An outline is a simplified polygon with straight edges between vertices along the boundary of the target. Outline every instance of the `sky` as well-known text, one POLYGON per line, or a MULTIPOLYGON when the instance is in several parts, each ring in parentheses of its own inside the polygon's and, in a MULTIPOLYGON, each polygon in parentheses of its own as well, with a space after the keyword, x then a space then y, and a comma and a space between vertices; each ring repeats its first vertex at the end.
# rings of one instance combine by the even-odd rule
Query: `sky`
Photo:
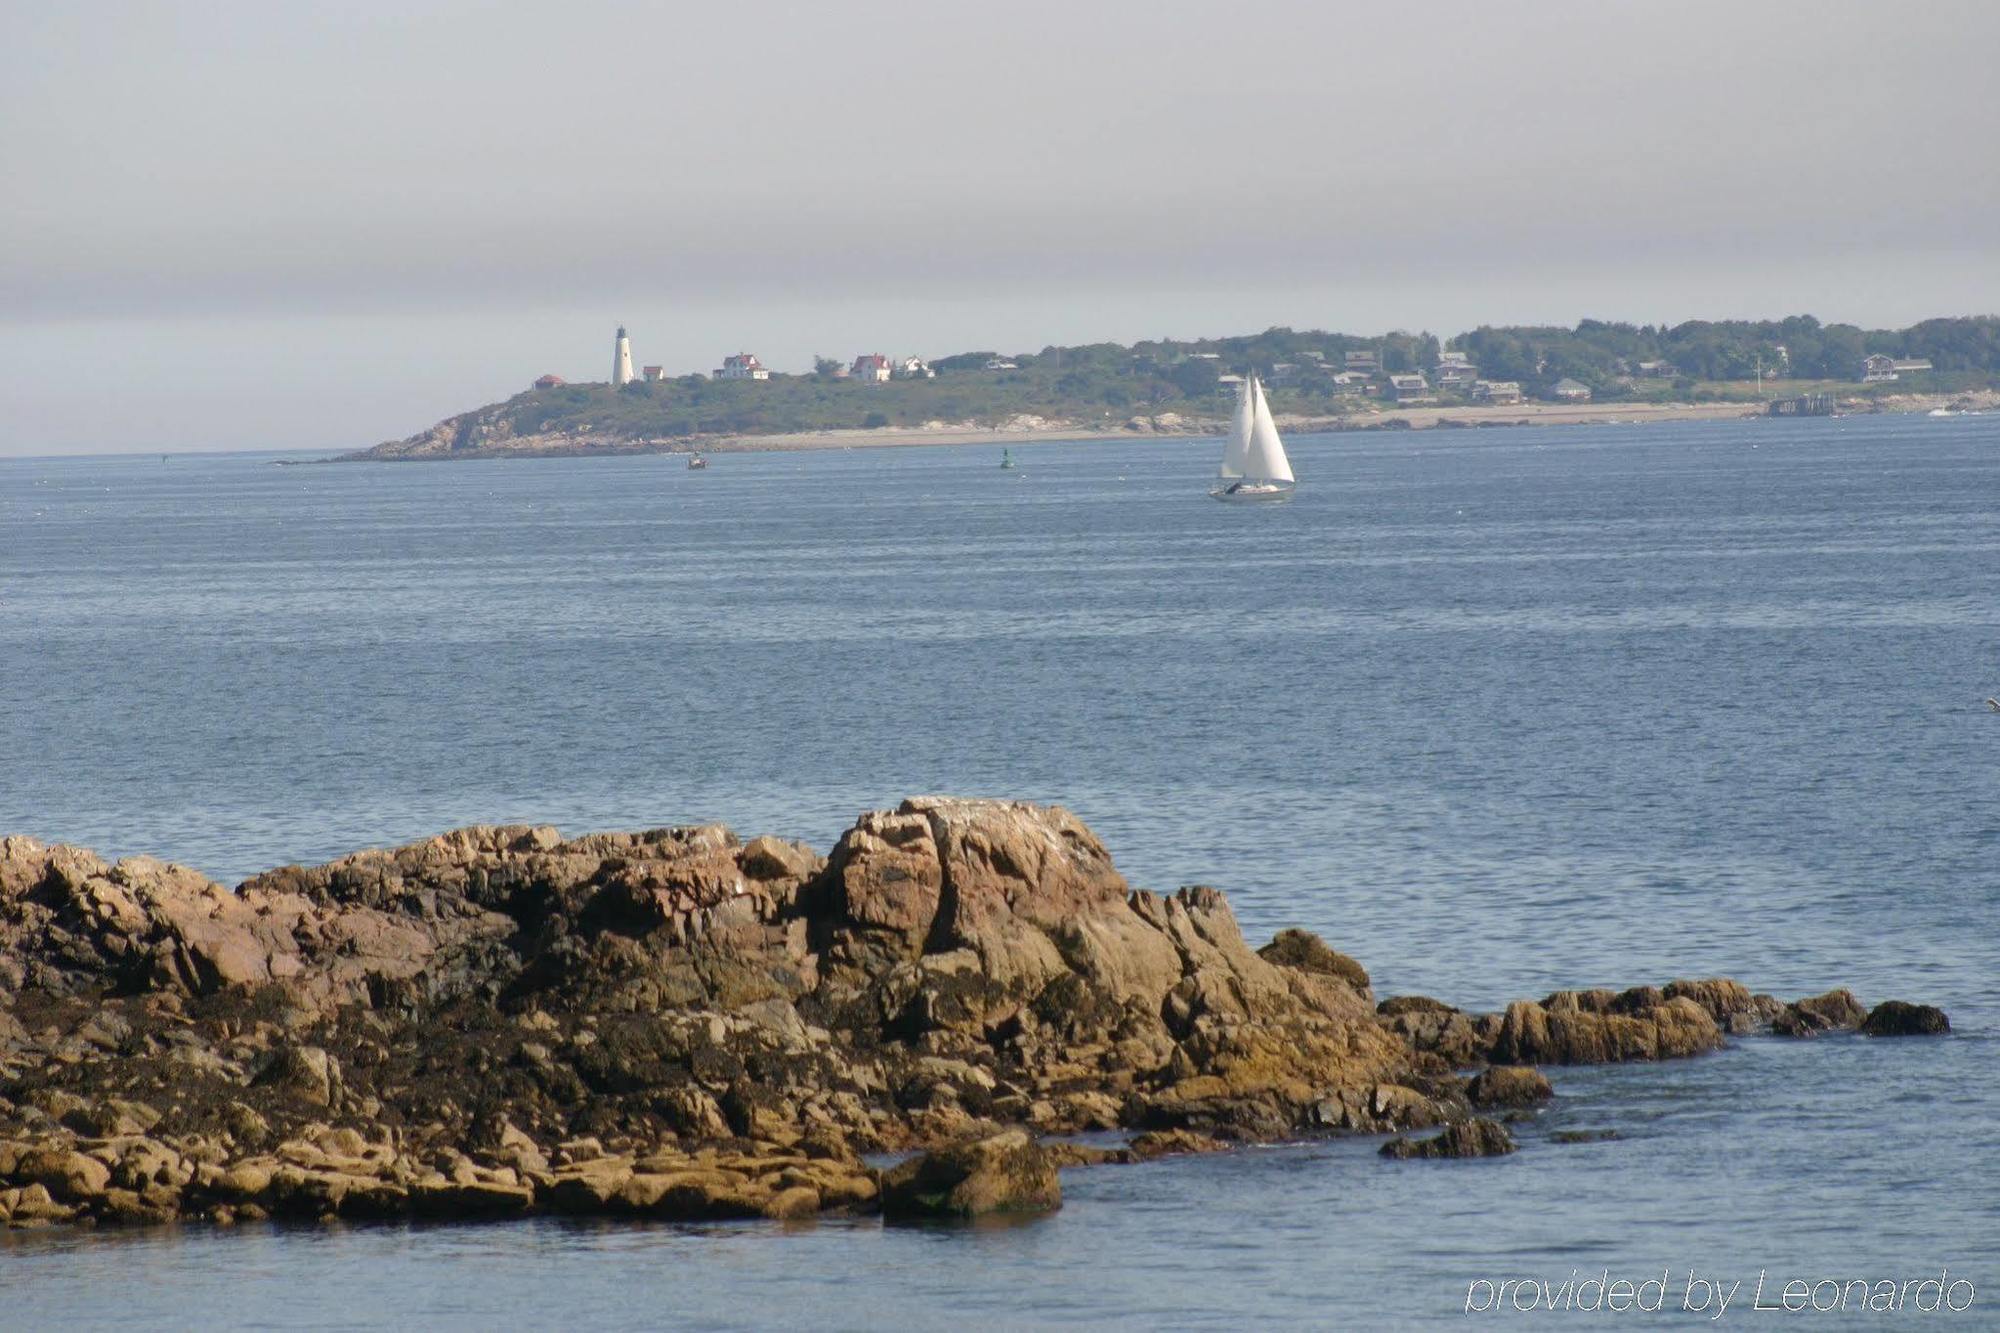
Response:
POLYGON ((362 448, 522 390, 538 374, 605 379, 615 325, 629 326, 636 360, 685 374, 747 349, 778 370, 808 370, 813 355, 917 354, 1251 332, 1275 325, 1366 333, 1603 318, 1649 323, 1807 313, 1875 328, 2000 309, 2000 101, 1991 84, 2000 5, 1984 0, 1885 5, 1876 0, 1365 4, 1275 0, 1248 7, 1147 0, 882 5, 366 0, 312 6, 241 0, 0 0, 0 456, 163 449, 362 448))

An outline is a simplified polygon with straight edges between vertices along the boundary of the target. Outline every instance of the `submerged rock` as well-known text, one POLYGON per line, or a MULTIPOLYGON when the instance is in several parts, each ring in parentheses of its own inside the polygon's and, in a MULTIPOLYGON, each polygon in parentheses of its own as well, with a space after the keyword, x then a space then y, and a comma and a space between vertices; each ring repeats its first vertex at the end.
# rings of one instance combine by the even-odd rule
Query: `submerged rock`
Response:
POLYGON ((1383 1145, 1379 1154, 1394 1159, 1452 1159, 1499 1156, 1513 1153, 1517 1147, 1504 1126, 1490 1119, 1476 1118, 1449 1126, 1441 1133, 1427 1139, 1415 1140, 1399 1137, 1383 1145))
POLYGON ((1938 1035, 1948 1034, 1951 1030, 1946 1014, 1936 1007, 1891 1000, 1881 1003, 1868 1013, 1858 1029, 1863 1035, 1874 1036, 1938 1035))

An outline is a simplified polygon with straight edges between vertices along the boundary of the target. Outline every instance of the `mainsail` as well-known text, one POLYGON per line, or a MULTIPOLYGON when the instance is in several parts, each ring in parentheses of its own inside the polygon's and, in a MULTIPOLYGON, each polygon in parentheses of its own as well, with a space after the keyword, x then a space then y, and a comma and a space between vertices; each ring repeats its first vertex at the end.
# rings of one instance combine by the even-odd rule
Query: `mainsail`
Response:
POLYGON ((1246 467, 1253 428, 1253 409, 1250 384, 1247 380, 1238 385, 1238 395, 1230 432, 1218 475, 1223 479, 1234 480, 1246 476, 1246 467))
POLYGON ((1250 396, 1252 400, 1252 420, 1248 449, 1242 464, 1242 475, 1252 479, 1290 483, 1295 479, 1260 384, 1253 375, 1250 381, 1250 396))

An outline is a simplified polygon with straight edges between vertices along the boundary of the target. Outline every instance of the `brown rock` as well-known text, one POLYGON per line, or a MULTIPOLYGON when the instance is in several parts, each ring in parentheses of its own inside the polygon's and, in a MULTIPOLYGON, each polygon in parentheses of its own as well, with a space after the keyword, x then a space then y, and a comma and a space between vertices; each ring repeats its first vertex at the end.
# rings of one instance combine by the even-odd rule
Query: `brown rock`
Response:
POLYGON ((1795 1037, 1811 1037, 1827 1031, 1856 1029, 1866 1020, 1868 1012, 1848 990, 1840 988, 1816 997, 1810 997, 1793 1002, 1773 1020, 1773 1031, 1779 1035, 1795 1037))
POLYGON ((992 1213, 1049 1211, 1061 1206, 1061 1192, 1056 1162, 1046 1149, 1035 1143, 1024 1130, 1011 1130, 931 1151, 884 1174, 882 1181, 883 1216, 893 1219, 930 1218, 968 1218, 992 1213))
POLYGON ((1467 1085, 1466 1094, 1472 1105, 1484 1108, 1528 1106, 1551 1099, 1554 1094, 1547 1078, 1532 1066, 1492 1066, 1478 1073, 1467 1085))
POLYGON ((101 1195, 110 1183, 111 1169, 98 1159, 55 1144, 46 1144, 29 1149, 17 1158, 12 1174, 17 1183, 41 1185, 56 1199, 68 1202, 83 1202, 101 1195))

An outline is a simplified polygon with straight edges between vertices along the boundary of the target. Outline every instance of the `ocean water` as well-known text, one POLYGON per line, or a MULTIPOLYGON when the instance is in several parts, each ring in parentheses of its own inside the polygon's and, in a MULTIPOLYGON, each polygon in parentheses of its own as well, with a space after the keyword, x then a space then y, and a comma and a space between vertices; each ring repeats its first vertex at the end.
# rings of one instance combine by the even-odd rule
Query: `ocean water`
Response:
MULTIPOLYGON (((10 1325, 565 1327, 1131 1324, 1391 1327, 1531 1317, 1482 1305, 1487 1280, 1662 1280, 1663 1317, 1694 1326, 1688 1279, 1742 1281, 1721 1323, 1768 1321, 1785 1281, 1949 1278, 1966 1327, 2000 1324, 2000 721, 1981 701, 2000 692, 2000 417, 1758 421, 1303 437, 1289 442, 1304 486, 1290 506, 1240 509, 1205 498, 1215 443, 1178 440, 1020 446, 1011 473, 984 447, 717 456, 704 474, 665 458, 285 467, 244 455, 0 461, 0 830, 183 861, 222 879, 477 822, 548 821, 570 832, 713 820, 829 844, 859 811, 928 790, 1060 801, 1092 823, 1135 884, 1221 886, 1254 942, 1289 924, 1313 929, 1372 969, 1378 989, 1485 1007, 1557 988, 1723 974, 1789 998, 1835 986, 1944 1006, 1957 1033, 1936 1041, 1740 1039, 1718 1055, 1656 1067, 1551 1070, 1559 1097, 1506 1160, 1388 1164, 1365 1138, 1068 1173, 1063 1211, 1025 1226, 898 1230, 867 1219, 806 1225, 265 1228, 0 1237, 0 1321, 10 1325), (1555 1129, 1615 1129, 1617 1141, 1559 1145, 1555 1129)), ((1811 1326, 1867 1322, 1851 1305, 1811 1326)))

